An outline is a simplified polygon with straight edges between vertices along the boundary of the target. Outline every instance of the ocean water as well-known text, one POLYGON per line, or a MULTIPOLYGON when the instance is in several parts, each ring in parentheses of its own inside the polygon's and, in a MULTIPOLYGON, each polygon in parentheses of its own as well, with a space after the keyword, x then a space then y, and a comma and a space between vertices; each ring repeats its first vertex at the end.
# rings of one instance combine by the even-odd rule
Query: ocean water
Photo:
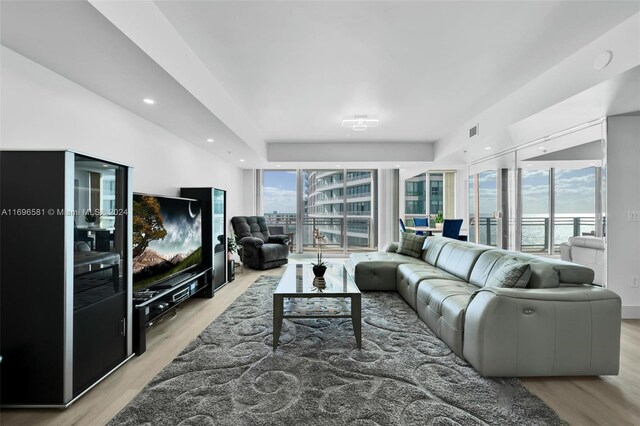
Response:
MULTIPOLYGON (((556 245, 566 242, 571 236, 594 232, 595 228, 595 219, 594 215, 577 215, 565 214, 556 216, 555 233, 554 239, 556 245), (580 225, 578 229, 574 229, 573 217, 580 217, 580 225)), ((544 215, 532 215, 523 217, 522 236, 522 245, 523 251, 540 251, 544 250, 546 237, 548 230, 544 220, 544 215)), ((495 220, 490 220, 491 227, 487 227, 486 222, 487 218, 480 218, 479 234, 481 243, 487 243, 487 234, 490 234, 490 245, 496 245, 496 225, 495 220)))

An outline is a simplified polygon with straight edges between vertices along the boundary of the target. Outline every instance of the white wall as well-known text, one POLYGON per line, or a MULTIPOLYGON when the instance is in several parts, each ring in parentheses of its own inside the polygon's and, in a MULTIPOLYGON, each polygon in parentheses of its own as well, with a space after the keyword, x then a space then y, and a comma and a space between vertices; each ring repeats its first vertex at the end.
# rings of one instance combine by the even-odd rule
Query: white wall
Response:
POLYGON ((2 46, 0 53, 2 61, 2 75, 0 147, 4 149, 46 150, 69 149, 134 167, 133 178, 133 191, 172 196, 178 196, 180 187, 189 186, 216 187, 227 190, 227 218, 242 213, 243 177, 241 169, 149 122, 28 59, 2 46))
MULTIPOLYGON (((636 14, 598 38, 495 104, 468 120, 435 144, 435 161, 445 158, 463 148, 468 150, 467 158, 469 162, 484 157, 487 153, 482 149, 486 146, 492 146, 494 153, 547 135, 548 133, 539 134, 534 128, 533 134, 518 128, 514 134, 510 133, 511 127, 516 123, 598 84, 606 81, 640 65, 640 38, 637 31, 640 26, 640 14, 636 14), (607 49, 613 51, 614 57, 610 64, 602 70, 596 70, 593 65, 595 58, 607 49), (477 123, 481 124, 479 135, 470 140, 468 134, 469 129, 477 123)), ((578 123, 582 123, 587 117, 577 110, 578 123)), ((565 121, 558 130, 563 130, 572 126, 571 122, 565 121)), ((610 104, 612 99, 598 99, 600 103, 610 104)), ((595 115, 591 119, 599 118, 603 115, 595 115)))
POLYGON ((628 211, 640 211, 640 116, 619 116, 607 118, 607 180, 607 251, 608 273, 608 288, 622 297, 623 318, 640 318, 640 288, 631 288, 632 277, 637 277, 640 281, 640 222, 628 222, 628 211))

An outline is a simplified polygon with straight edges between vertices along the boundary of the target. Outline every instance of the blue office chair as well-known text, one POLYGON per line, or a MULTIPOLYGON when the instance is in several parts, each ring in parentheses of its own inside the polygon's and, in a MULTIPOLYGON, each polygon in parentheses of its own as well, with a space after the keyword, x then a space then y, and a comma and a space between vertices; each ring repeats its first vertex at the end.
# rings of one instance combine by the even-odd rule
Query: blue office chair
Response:
POLYGON ((461 226, 463 222, 463 219, 444 219, 443 226, 442 236, 454 239, 458 239, 459 237, 461 226))
MULTIPOLYGON (((428 218, 414 218, 414 224, 417 228, 419 226, 424 227, 428 227, 428 218)), ((416 231, 416 235, 424 235, 424 232, 422 231, 416 231)))

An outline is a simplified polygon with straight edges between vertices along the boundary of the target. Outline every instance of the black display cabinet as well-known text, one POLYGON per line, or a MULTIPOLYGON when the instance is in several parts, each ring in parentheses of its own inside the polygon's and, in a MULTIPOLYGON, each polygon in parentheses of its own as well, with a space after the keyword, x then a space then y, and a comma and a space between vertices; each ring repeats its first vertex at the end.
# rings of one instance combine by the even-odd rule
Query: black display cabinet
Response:
POLYGON ((181 188, 181 196, 185 197, 198 199, 202 202, 203 258, 203 266, 213 268, 213 284, 211 288, 211 297, 214 291, 224 286, 227 282, 227 260, 226 209, 226 191, 216 188, 206 187, 204 188, 181 188))
POLYGON ((131 169, 125 166, 67 151, 0 151, 0 353, 3 359, 0 364, 1 402, 3 407, 66 407, 132 356, 131 323, 131 218, 129 214, 132 200, 131 187, 131 169))

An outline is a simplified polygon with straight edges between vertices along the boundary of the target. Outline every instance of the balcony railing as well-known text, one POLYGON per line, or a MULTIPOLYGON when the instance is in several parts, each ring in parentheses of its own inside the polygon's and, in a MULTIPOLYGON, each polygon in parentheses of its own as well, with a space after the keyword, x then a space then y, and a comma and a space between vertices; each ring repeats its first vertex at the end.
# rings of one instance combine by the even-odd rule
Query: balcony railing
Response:
MULTIPOLYGON (((550 220, 548 217, 523 217, 521 221, 521 233, 522 237, 521 244, 521 251, 534 253, 548 252, 549 244, 550 220)), ((587 216, 567 217, 563 216, 554 218, 554 252, 558 252, 560 244, 567 241, 570 236, 594 235, 595 227, 595 218, 592 216, 587 216)), ((478 217, 479 225, 479 242, 488 245, 496 245, 497 231, 497 221, 491 217, 478 217)), ((472 220, 470 226, 474 227, 474 221, 472 220)))
MULTIPOLYGON (((378 249, 371 217, 346 218, 346 227, 344 217, 304 217, 302 221, 303 243, 303 251, 314 253, 318 251, 319 247, 313 239, 313 229, 318 228, 324 234, 328 241, 323 246, 323 252, 329 254, 339 254, 356 251, 370 251, 378 249)), ((267 225, 271 227, 282 227, 285 233, 293 233, 294 251, 297 251, 296 242, 296 214, 266 214, 267 225)))

